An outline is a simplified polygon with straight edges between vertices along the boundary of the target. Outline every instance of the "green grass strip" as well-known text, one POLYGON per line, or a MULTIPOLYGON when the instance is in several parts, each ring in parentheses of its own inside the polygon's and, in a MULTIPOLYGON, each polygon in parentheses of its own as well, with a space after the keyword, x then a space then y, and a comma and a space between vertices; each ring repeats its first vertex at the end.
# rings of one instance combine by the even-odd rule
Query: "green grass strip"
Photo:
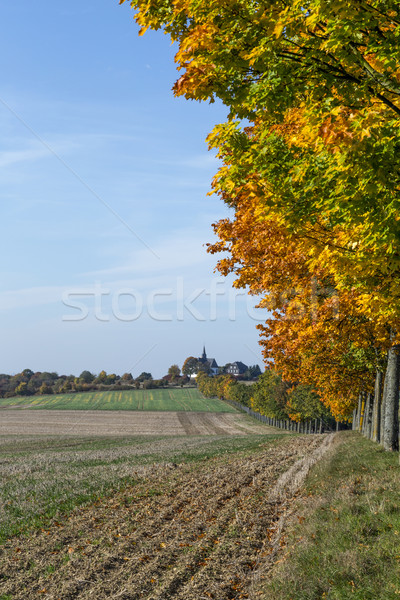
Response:
POLYGON ((352 432, 343 432, 333 454, 321 461, 312 471, 308 479, 306 491, 307 496, 298 501, 299 513, 286 538, 286 552, 265 589, 263 599, 286 600, 398 600, 400 596, 400 473, 398 453, 385 453, 381 447, 352 432))
POLYGON ((40 409, 53 410, 109 410, 182 411, 207 412, 237 412, 232 406, 216 398, 207 399, 195 388, 168 388, 166 389, 113 391, 91 392, 42 396, 19 397, 5 398, 0 399, 0 407, 6 408, 12 406, 36 410, 40 409))

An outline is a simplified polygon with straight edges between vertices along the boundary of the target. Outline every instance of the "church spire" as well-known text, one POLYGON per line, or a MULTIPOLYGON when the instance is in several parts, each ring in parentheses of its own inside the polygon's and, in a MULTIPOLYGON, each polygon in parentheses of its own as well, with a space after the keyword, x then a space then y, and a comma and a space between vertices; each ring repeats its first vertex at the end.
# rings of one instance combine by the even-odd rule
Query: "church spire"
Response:
POLYGON ((204 344, 203 349, 202 360, 207 360, 206 349, 205 351, 205 346, 204 344))

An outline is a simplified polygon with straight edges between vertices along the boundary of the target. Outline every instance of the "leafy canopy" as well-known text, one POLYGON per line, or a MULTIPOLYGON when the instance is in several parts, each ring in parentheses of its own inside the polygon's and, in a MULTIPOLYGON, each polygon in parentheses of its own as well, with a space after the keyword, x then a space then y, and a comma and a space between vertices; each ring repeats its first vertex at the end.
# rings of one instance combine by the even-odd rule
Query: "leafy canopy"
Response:
POLYGON ((175 60, 181 73, 173 92, 189 99, 214 101, 217 97, 229 108, 227 122, 216 126, 208 138, 210 147, 216 148, 223 164, 213 181, 213 189, 233 210, 233 216, 214 225, 220 241, 210 247, 211 252, 225 252, 217 267, 223 274, 236 273, 236 286, 247 286, 251 292, 263 295, 263 305, 275 310, 274 319, 262 331, 266 355, 289 372, 294 364, 306 379, 317 381, 327 402, 337 394, 336 414, 350 412, 356 390, 348 396, 350 386, 368 386, 371 372, 381 361, 382 352, 395 341, 388 331, 400 331, 400 233, 399 224, 400 166, 400 7, 397 0, 313 0, 305 1, 199 0, 131 0, 141 31, 160 28, 179 45, 175 60), (308 295, 311 288, 333 290, 310 302, 308 295), (333 302, 338 301, 342 316, 328 317, 333 302), (312 344, 320 351, 312 353, 312 344))

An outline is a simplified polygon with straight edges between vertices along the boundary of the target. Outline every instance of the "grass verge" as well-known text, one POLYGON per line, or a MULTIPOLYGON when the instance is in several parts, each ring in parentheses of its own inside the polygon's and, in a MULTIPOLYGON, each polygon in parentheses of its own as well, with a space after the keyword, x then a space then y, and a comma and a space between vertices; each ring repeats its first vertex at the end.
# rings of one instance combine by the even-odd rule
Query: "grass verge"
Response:
POLYGON ((264 598, 279 600, 346 600, 394 600, 400 598, 400 471, 397 454, 386 453, 377 445, 352 432, 342 432, 338 436, 334 451, 318 463, 309 475, 304 493, 295 503, 295 516, 289 522, 281 558, 272 572, 264 589, 264 598))

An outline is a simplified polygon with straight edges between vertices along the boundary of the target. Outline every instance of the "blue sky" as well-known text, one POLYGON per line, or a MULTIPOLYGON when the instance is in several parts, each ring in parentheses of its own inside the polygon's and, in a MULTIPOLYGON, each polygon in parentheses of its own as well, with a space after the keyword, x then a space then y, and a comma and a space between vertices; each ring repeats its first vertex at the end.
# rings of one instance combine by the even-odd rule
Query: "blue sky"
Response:
POLYGON ((206 254, 204 244, 213 239, 211 224, 229 213, 219 198, 206 196, 219 163, 207 150, 205 137, 215 124, 225 120, 227 110, 221 104, 201 104, 174 98, 170 88, 178 76, 174 63, 175 48, 162 32, 149 32, 140 38, 129 5, 110 0, 58 2, 44 0, 34 3, 22 0, 17 3, 2 3, 0 11, 1 80, 0 85, 0 236, 1 244, 0 315, 2 335, 0 372, 16 373, 25 368, 78 374, 84 369, 117 373, 151 371, 155 377, 162 376, 173 362, 181 366, 187 355, 200 355, 203 344, 220 365, 237 359, 249 364, 262 363, 255 325, 262 320, 262 312, 254 310, 255 300, 244 295, 235 296, 229 281, 212 272, 217 259, 206 254))

